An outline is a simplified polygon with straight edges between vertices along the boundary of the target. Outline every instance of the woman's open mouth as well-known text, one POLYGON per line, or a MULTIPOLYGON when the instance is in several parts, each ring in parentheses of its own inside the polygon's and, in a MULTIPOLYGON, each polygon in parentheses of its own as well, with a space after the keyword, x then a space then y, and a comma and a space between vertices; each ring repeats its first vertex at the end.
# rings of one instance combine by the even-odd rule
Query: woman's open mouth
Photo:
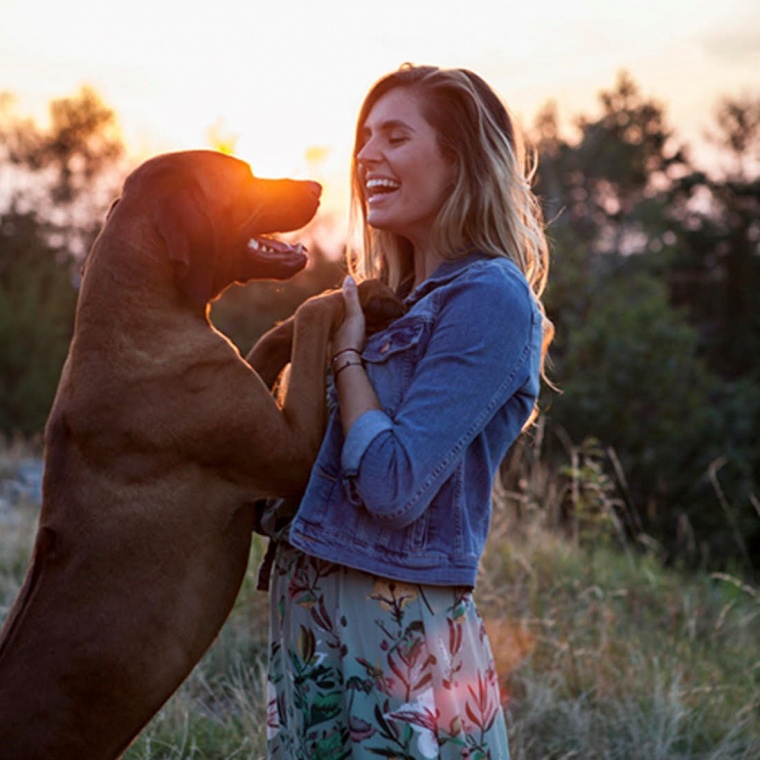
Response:
POLYGON ((368 203, 372 203, 397 191, 400 187, 400 183, 394 180, 387 178, 371 178, 366 181, 365 186, 365 193, 368 203))

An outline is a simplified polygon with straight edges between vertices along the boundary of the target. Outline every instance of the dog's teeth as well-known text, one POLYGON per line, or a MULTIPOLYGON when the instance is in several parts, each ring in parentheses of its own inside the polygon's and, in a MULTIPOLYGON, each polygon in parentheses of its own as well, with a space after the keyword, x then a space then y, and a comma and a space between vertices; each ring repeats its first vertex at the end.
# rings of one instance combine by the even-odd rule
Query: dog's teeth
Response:
MULTIPOLYGON (((248 248, 253 252, 267 255, 276 256, 286 251, 282 248, 276 246, 268 244, 261 239, 251 238, 248 244, 248 248)), ((298 243, 291 246, 291 254, 301 255, 305 254, 307 250, 306 246, 301 243, 298 243)))

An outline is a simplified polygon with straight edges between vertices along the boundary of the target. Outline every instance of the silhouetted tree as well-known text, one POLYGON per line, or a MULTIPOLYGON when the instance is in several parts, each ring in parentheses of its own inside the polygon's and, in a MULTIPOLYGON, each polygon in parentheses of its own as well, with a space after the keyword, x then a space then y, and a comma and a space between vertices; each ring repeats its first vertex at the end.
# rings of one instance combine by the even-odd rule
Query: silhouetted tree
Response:
POLYGON ((70 341, 77 295, 78 257, 87 251, 100 225, 104 208, 115 193, 112 188, 118 179, 117 163, 123 152, 115 117, 92 90, 84 87, 77 96, 53 101, 50 105, 50 123, 46 128, 14 112, 10 96, 0 97, 0 173, 9 192, 0 211, 0 406, 0 432, 34 434, 43 428, 70 341))
POLYGON ((82 87, 77 95, 51 101, 49 108, 50 124, 42 128, 29 118, 7 120, 0 124, 0 143, 4 147, 6 161, 34 172, 48 171, 52 178, 52 200, 61 203, 69 203, 84 192, 89 192, 92 181, 111 169, 124 152, 124 146, 114 112, 106 106, 92 88, 82 87))
POLYGON ((729 163, 722 172, 693 171, 674 184, 672 195, 673 217, 680 222, 679 246, 668 275, 675 301, 688 307, 695 323, 699 325, 705 349, 712 367, 724 377, 734 379, 746 376, 760 378, 760 300, 757 295, 760 284, 760 97, 721 100, 715 115, 716 125, 711 137, 729 163))
POLYGON ((601 113, 595 120, 581 115, 573 122, 579 138, 572 142, 561 138, 555 106, 551 104, 539 112, 534 127, 534 138, 540 157, 537 191, 544 201, 548 218, 553 220, 553 233, 583 246, 588 253, 605 253, 619 255, 658 249, 663 226, 662 191, 672 180, 689 169, 685 155, 667 122, 664 108, 655 101, 644 97, 629 74, 621 72, 614 88, 599 94, 601 113))

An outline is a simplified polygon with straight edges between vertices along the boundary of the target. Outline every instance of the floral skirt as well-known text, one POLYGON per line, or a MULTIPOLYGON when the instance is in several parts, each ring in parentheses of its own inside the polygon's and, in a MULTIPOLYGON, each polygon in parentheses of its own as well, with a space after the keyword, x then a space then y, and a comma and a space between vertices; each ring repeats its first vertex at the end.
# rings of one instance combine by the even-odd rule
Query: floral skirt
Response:
POLYGON ((269 696, 267 721, 269 757, 281 760, 337 760, 345 758, 487 758, 509 760, 506 728, 490 646, 469 589, 413 585, 382 578, 311 557, 285 544, 279 544, 271 579, 270 657, 268 679, 269 696))

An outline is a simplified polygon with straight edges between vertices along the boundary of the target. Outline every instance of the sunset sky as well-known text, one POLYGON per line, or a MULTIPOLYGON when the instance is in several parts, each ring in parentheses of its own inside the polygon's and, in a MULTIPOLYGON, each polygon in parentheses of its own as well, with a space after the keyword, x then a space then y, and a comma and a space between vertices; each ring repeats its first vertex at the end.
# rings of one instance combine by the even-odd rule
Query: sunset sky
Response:
POLYGON ((619 69, 628 69, 645 93, 665 103, 671 123, 689 142, 698 140, 720 95, 760 92, 760 4, 755 0, 638 0, 632 4, 601 0, 530 0, 518 3, 507 0, 269 0, 217 0, 205 3, 153 0, 110 3, 99 0, 0 0, 0 90, 16 94, 20 111, 44 118, 48 100, 74 94, 82 84, 90 84, 117 113, 130 149, 139 157, 165 150, 209 146, 209 129, 236 140, 236 151, 262 176, 312 176, 326 184, 326 205, 342 205, 355 114, 366 90, 376 78, 405 61, 472 68, 492 83, 522 120, 529 124, 542 104, 555 99, 563 121, 580 113, 593 114, 599 89, 612 87, 619 69))

